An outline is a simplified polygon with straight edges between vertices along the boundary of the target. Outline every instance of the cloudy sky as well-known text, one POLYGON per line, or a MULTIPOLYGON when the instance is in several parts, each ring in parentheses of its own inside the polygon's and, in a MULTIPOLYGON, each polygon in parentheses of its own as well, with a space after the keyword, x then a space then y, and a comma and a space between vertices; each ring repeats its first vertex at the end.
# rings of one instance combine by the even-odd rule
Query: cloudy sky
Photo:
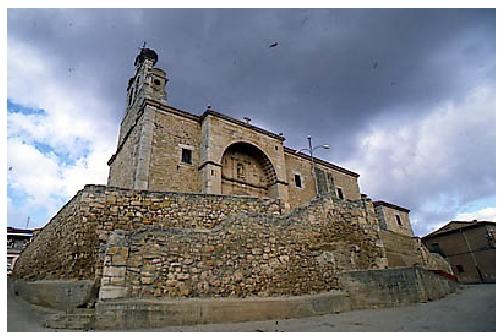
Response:
POLYGON ((315 144, 330 143, 333 149, 318 153, 320 157, 360 173, 360 189, 375 200, 382 199, 410 208, 415 232, 419 236, 452 219, 495 219, 496 207, 495 10, 453 9, 392 10, 388 9, 205 10, 39 9, 8 9, 8 98, 7 103, 8 225, 24 227, 30 215, 30 227, 43 226, 67 200, 87 183, 106 183, 108 172, 106 162, 115 150, 119 124, 124 113, 127 81, 132 74, 137 47, 144 41, 159 54, 158 66, 166 70, 170 79, 168 91, 168 104, 199 115, 210 105, 213 109, 240 119, 246 116, 257 126, 285 134, 287 147, 305 148, 307 134, 312 134, 315 144), (277 47, 268 48, 274 42, 280 43, 277 47))

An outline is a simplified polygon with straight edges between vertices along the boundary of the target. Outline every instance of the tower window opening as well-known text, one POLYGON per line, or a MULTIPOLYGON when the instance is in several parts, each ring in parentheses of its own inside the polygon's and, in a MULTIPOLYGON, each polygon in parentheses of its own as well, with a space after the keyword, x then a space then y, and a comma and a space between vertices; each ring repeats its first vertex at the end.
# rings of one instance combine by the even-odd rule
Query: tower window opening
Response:
POLYGON ((156 85, 160 85, 161 83, 159 79, 154 79, 154 84, 156 85))
POLYGON ((399 215, 395 215, 396 221, 399 226, 403 226, 402 225, 401 219, 399 215))
POLYGON ((344 199, 344 197, 343 190, 341 188, 337 188, 337 194, 339 199, 344 199))
POLYGON ((188 149, 182 148, 182 162, 188 164, 192 164, 192 151, 188 149))

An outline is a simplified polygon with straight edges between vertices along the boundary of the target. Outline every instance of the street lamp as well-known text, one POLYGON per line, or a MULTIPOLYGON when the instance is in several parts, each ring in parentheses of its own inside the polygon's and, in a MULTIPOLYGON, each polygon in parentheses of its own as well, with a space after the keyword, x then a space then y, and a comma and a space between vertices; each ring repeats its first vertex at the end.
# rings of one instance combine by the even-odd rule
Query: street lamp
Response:
POLYGON ((307 137, 309 148, 296 151, 298 153, 302 152, 303 151, 309 151, 311 161, 313 178, 315 182, 316 193, 316 197, 320 196, 319 195, 319 189, 317 180, 315 172, 314 158, 313 153, 315 150, 321 148, 326 149, 330 149, 330 145, 328 144, 318 145, 313 148, 311 135, 308 135, 307 137))

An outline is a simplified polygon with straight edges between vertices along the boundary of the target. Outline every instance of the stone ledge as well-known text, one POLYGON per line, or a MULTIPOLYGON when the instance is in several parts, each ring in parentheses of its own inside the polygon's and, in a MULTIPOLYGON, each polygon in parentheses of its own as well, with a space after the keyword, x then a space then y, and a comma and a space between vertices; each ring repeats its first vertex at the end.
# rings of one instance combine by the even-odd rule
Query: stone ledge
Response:
POLYGON ((261 298, 257 297, 241 298, 203 298, 169 299, 156 300, 152 299, 120 300, 101 302, 96 303, 96 329, 121 329, 156 328, 171 325, 187 325, 229 322, 239 322, 257 320, 279 319, 314 316, 318 315, 338 313, 350 310, 349 299, 344 291, 334 291, 317 295, 292 297, 271 297, 261 298))
POLYGON ((88 280, 41 280, 35 281, 13 280, 13 288, 14 292, 26 301, 38 306, 47 307, 64 310, 86 305, 95 299, 94 286, 93 282, 88 280))

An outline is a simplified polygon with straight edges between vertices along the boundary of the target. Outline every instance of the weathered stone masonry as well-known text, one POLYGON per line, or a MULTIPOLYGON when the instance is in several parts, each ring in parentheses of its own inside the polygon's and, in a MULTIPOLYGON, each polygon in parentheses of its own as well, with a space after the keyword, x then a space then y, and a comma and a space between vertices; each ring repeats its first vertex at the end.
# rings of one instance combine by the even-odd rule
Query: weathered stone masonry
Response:
POLYGON ((38 239, 25 250, 22 260, 15 272, 15 276, 22 279, 37 280, 54 278, 95 280, 101 285, 104 298, 125 294, 133 297, 156 296, 206 296, 297 295, 317 293, 340 288, 339 277, 344 270, 353 269, 384 268, 386 263, 383 249, 377 235, 377 222, 369 200, 349 201, 327 196, 287 214, 280 200, 214 195, 148 192, 89 185, 79 192, 42 231, 38 239), (78 246, 79 254, 64 253, 76 242, 59 239, 59 245, 53 245, 50 256, 43 246, 56 239, 62 225, 69 231, 84 232, 88 241, 97 243, 78 246), (117 234, 124 236, 127 244, 117 244, 117 234), (59 217, 67 211, 72 211, 76 216, 59 217), (71 265, 80 265, 78 270, 71 265), (48 258, 50 262, 40 263, 48 258))

